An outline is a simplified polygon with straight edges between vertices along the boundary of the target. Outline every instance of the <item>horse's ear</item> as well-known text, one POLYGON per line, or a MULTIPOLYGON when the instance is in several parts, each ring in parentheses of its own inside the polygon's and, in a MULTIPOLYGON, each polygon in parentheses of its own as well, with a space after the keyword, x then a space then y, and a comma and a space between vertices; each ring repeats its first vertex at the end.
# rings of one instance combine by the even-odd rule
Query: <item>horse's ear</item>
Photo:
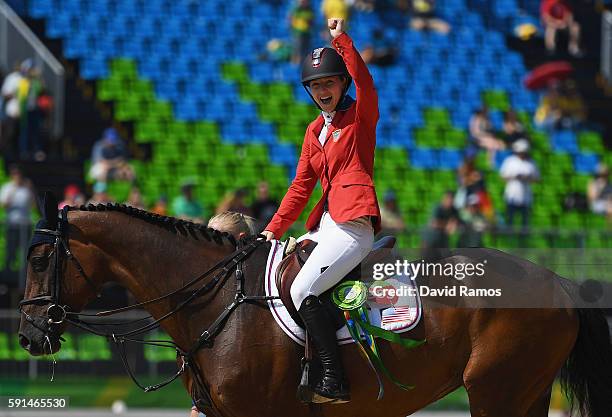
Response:
POLYGON ((57 226, 58 218, 58 202, 56 197, 52 192, 46 191, 39 199, 39 208, 43 218, 46 222, 49 229, 55 230, 57 226))

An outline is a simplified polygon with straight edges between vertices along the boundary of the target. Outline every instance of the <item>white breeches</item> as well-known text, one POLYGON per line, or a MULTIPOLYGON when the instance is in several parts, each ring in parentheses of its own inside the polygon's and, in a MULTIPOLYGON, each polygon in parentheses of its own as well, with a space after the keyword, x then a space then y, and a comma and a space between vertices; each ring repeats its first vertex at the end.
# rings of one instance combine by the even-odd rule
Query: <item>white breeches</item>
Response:
POLYGON ((366 216, 343 223, 336 223, 326 210, 323 214, 318 228, 313 232, 309 232, 299 237, 297 241, 308 239, 318 242, 316 246, 298 274, 290 290, 291 296, 297 310, 305 298, 311 295, 320 295, 335 285, 365 258, 372 248, 374 239, 374 231, 370 221, 366 216), (322 273, 321 268, 326 268, 322 273))

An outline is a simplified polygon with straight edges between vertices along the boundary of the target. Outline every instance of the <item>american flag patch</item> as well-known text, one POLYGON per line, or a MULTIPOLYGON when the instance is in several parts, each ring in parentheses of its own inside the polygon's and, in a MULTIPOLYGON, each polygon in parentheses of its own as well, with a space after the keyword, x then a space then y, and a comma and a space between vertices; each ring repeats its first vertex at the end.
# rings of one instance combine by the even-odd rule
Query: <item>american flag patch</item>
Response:
POLYGON ((387 330, 397 330, 411 326, 414 322, 417 316, 417 308, 407 306, 403 307, 390 307, 382 310, 381 327, 387 330))

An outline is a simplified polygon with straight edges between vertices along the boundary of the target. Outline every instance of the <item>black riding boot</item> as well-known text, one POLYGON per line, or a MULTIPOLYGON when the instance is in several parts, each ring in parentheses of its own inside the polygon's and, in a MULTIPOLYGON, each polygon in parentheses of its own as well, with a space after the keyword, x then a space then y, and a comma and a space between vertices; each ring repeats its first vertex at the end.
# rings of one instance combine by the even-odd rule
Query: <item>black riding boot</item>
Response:
POLYGON ((308 296, 302 303, 298 311, 305 324, 306 328, 312 339, 316 348, 323 367, 323 375, 322 380, 318 382, 314 389, 315 394, 313 402, 317 403, 328 402, 346 402, 350 400, 350 395, 348 383, 345 378, 342 364, 337 345, 336 332, 330 319, 318 297, 314 296, 308 296))

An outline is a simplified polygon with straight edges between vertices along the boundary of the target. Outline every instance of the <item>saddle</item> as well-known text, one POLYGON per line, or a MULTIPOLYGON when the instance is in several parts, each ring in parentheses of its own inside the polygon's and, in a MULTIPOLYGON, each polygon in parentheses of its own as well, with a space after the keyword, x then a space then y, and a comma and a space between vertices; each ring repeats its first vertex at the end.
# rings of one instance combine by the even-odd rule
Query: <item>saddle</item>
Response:
MULTIPOLYGON (((302 267, 318 243, 311 240, 306 239, 296 244, 294 251, 284 257, 279 264, 276 271, 275 281, 281 300, 292 318, 300 327, 304 328, 303 323, 293 302, 290 293, 291 286, 302 267)), ((343 327, 345 324, 342 311, 332 302, 330 295, 333 290, 333 288, 322 295, 320 298, 337 330, 343 327)), ((372 251, 366 257, 362 262, 366 264, 374 263, 381 249, 393 249, 397 239, 393 236, 385 236, 374 243, 372 251)), ((357 281, 361 279, 361 264, 359 264, 340 281, 354 280, 357 281)))

